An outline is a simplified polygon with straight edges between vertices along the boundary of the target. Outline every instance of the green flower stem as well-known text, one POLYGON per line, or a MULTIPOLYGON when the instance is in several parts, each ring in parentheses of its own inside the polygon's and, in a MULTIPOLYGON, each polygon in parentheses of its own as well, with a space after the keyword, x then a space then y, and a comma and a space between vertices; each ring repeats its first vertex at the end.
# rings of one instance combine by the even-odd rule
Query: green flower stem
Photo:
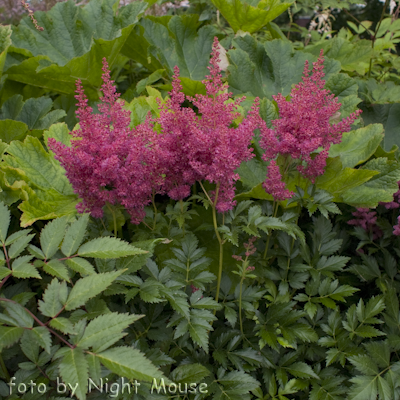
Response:
POLYGON ((246 277, 246 273, 248 266, 249 262, 248 261, 248 257, 247 255, 244 261, 243 260, 242 269, 242 273, 240 282, 239 299, 239 316, 240 330, 242 334, 243 337, 244 335, 243 329, 242 314, 242 295, 243 283, 246 277))
POLYGON ((213 224, 215 232, 219 245, 219 265, 217 281, 217 285, 216 292, 215 301, 218 302, 220 290, 220 286, 222 277, 223 255, 223 245, 224 243, 219 233, 218 228, 216 210, 216 205, 218 197, 219 187, 219 183, 217 184, 215 193, 215 197, 214 202, 212 202, 207 192, 201 182, 199 181, 201 187, 208 199, 211 205, 212 211, 213 220, 213 224))
MULTIPOLYGON (((181 215, 185 215, 184 214, 183 200, 181 198, 179 201, 180 205, 181 215)), ((183 219, 182 229, 183 233, 183 236, 185 236, 185 220, 183 219)))
POLYGON ((117 225, 116 216, 114 211, 108 202, 106 204, 113 217, 114 227, 114 236, 117 237, 118 233, 117 225))
MULTIPOLYGON (((265 260, 267 256, 269 245, 270 240, 271 236, 271 233, 270 233, 267 240, 265 250, 263 255, 263 259, 265 260)), ((278 207, 278 203, 275 201, 274 200, 273 207, 273 217, 275 218, 277 213, 278 207)))
POLYGON ((153 190, 152 198, 152 202, 154 210, 154 215, 153 226, 153 230, 155 230, 156 226, 157 209, 155 202, 155 191, 153 190))

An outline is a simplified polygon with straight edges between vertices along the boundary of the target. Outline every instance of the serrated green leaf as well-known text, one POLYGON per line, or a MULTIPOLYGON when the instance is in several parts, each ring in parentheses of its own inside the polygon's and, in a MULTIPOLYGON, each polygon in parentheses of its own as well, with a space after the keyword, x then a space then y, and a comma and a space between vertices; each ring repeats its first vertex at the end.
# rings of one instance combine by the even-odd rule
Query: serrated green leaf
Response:
POLYGON ((42 326, 38 326, 40 327, 34 327, 31 331, 40 347, 42 347, 46 352, 50 354, 51 344, 51 335, 49 331, 46 327, 42 326))
POLYGON ((67 230, 62 244, 61 249, 64 255, 68 257, 75 253, 81 244, 85 235, 87 226, 89 219, 89 214, 85 214, 80 217, 77 221, 73 222, 67 230))
POLYGON ((88 364, 82 349, 77 347, 72 349, 68 349, 64 354, 60 364, 59 365, 59 369, 61 377, 64 383, 69 384, 71 388, 76 388, 75 393, 76 397, 80 400, 85 400, 88 386, 88 364))
POLYGON ((297 362, 287 367, 285 367, 285 371, 286 370, 292 375, 299 378, 312 378, 319 379, 319 377, 312 369, 309 365, 303 362, 297 362))
POLYGON ((173 370, 171 374, 171 378, 174 382, 181 383, 198 383, 202 381, 205 377, 210 375, 210 371, 204 366, 200 364, 186 364, 180 366, 173 370))
POLYGON ((379 374, 379 372, 378 368, 376 364, 369 356, 360 354, 362 355, 351 356, 347 359, 356 367, 358 371, 365 375, 370 375, 370 376, 379 374))
POLYGON ((32 328, 33 324, 33 317, 29 314, 27 310, 19 304, 14 302, 4 301, 0 301, 0 305, 4 307, 6 311, 7 316, 11 317, 13 322, 14 320, 16 325, 23 328, 32 328))
POLYGON ((102 364, 111 371, 117 374, 117 375, 125 377, 131 380, 136 379, 151 382, 155 379, 165 379, 165 383, 170 383, 158 369, 138 350, 131 347, 114 347, 114 348, 104 351, 96 355, 102 364))
POLYGON ((69 282, 70 281, 70 277, 68 273, 68 271, 64 264, 60 261, 56 259, 51 259, 51 260, 47 262, 43 262, 43 270, 50 275, 69 282))
POLYGON ((31 230, 29 229, 25 230, 20 230, 16 232, 8 237, 5 243, 6 246, 10 245, 16 241, 17 240, 28 235, 31 230))
POLYGON ((96 296, 103 291, 120 275, 125 271, 123 270, 117 271, 97 274, 82 278, 77 281, 69 294, 68 298, 65 305, 65 309, 69 311, 73 310, 83 305, 90 299, 96 296))
POLYGON ((102 376, 101 373, 101 365, 99 359, 93 354, 86 354, 86 358, 88 363, 89 369, 89 375, 92 380, 99 386, 100 386, 101 382, 100 380, 102 376))
POLYGON ((76 334, 76 332, 74 328, 74 324, 68 319, 63 317, 58 317, 52 319, 49 324, 52 328, 56 329, 64 333, 65 334, 76 334))
POLYGON ((66 302, 68 294, 68 289, 65 281, 60 282, 55 277, 47 287, 43 295, 43 301, 39 300, 38 304, 40 312, 44 315, 53 318, 61 311, 63 307, 66 302))
POLYGON ((126 335, 126 333, 122 331, 135 321, 143 316, 135 315, 112 313, 104 315, 100 316, 89 322, 81 339, 75 344, 78 346, 86 349, 92 346, 93 352, 98 353, 104 351, 126 335))
POLYGON ((8 327, 0 326, 0 350, 1 350, 10 346, 19 340, 22 336, 24 332, 24 328, 20 327, 8 327))
POLYGON ((223 386, 223 390, 226 394, 226 398, 229 398, 233 396, 247 395, 251 391, 256 389, 260 384, 258 381, 249 374, 248 374, 243 371, 232 371, 217 380, 218 383, 223 386))
POLYGON ((37 339, 37 335, 33 333, 33 329, 26 329, 21 339, 20 346, 22 351, 28 359, 35 363, 36 364, 38 363, 39 355, 40 348, 37 339))
POLYGON ((141 254, 146 254, 147 252, 143 250, 137 248, 117 238, 111 237, 104 237, 100 238, 94 239, 84 244, 80 247, 78 251, 78 255, 82 257, 103 258, 115 258, 141 254))
POLYGON ((66 265, 69 267, 73 270, 79 273, 83 276, 92 275, 96 273, 94 268, 90 262, 85 259, 78 257, 76 257, 65 260, 66 265))
POLYGON ((25 250, 29 243, 35 235, 28 235, 20 238, 13 243, 10 248, 8 252, 8 257, 13 258, 17 257, 25 250))
POLYGON ((12 273, 13 272, 9 269, 5 267, 2 267, 1 265, 0 270, 0 280, 1 280, 12 273))
POLYGON ((34 278, 41 279, 41 277, 38 272, 36 268, 31 264, 29 262, 32 258, 32 256, 21 256, 14 260, 12 264, 12 272, 14 277, 19 278, 25 279, 30 278, 34 278))
POLYGON ((376 400, 378 391, 377 390, 377 380, 375 376, 357 376, 349 380, 354 384, 349 391, 348 396, 349 400, 376 400))
POLYGON ((58 249, 61 242, 65 234, 65 230, 67 225, 67 217, 62 217, 54 220, 50 222, 41 230, 40 239, 41 247, 46 259, 50 258, 55 254, 58 249))
POLYGON ((2 243, 5 243, 10 222, 11 216, 10 212, 7 206, 2 202, 0 202, 0 239, 2 243))

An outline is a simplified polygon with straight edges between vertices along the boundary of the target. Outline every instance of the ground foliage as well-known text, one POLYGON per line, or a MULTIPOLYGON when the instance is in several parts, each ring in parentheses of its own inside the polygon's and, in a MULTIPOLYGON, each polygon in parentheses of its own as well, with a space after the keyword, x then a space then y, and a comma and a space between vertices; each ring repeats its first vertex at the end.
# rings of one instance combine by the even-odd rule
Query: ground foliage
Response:
MULTIPOLYGON (((400 91, 396 47, 399 35, 399 20, 386 1, 380 22, 353 21, 327 39, 327 32, 312 31, 294 24, 278 27, 276 18, 289 10, 289 15, 316 7, 352 9, 354 1, 297 2, 236 0, 176 2, 174 8, 162 1, 132 2, 122 6, 115 0, 92 0, 80 5, 72 0, 57 3, 50 11, 34 13, 41 30, 37 30, 28 15, 16 26, 0 26, 0 370, 0 399, 65 399, 68 393, 57 393, 57 383, 77 385, 70 397, 82 399, 231 399, 392 400, 400 398, 399 237, 392 233, 398 217, 400 169, 400 91), (280 113, 273 96, 281 94, 288 99, 293 87, 301 81, 305 62, 315 62, 323 49, 326 86, 340 101, 340 120, 361 108, 363 112, 338 144, 331 145, 324 174, 311 182, 281 155, 274 160, 281 167, 286 188, 295 194, 292 198, 277 202, 263 187, 268 167, 257 129, 251 144, 255 156, 239 166, 234 209, 218 214, 212 192, 216 186, 205 181, 192 184, 191 196, 177 202, 160 193, 154 197, 141 224, 133 225, 125 208, 118 204, 105 206, 102 219, 76 212, 79 199, 49 143, 71 144, 71 131, 78 129, 74 93, 77 78, 96 114, 101 95, 102 59, 106 58, 125 110, 130 111, 130 129, 145 124, 149 114, 157 122, 169 101, 176 65, 182 90, 187 96, 206 95, 208 69, 214 37, 218 37, 223 78, 236 100, 244 95, 229 129, 239 128, 258 97, 261 118, 270 129, 280 113), (136 394, 121 393, 122 381, 141 382, 136 394), (98 385, 109 381, 108 391, 88 390, 88 378, 98 385), (164 380, 166 390, 150 392, 154 380, 164 380), (178 393, 177 386, 192 385, 193 393, 178 393), (47 388, 45 395, 29 385, 30 380, 47 388), (23 383, 27 393, 17 392, 23 383)), ((154 130, 160 133, 162 124, 154 123, 154 130)), ((199 111, 186 100, 185 106, 199 111)))

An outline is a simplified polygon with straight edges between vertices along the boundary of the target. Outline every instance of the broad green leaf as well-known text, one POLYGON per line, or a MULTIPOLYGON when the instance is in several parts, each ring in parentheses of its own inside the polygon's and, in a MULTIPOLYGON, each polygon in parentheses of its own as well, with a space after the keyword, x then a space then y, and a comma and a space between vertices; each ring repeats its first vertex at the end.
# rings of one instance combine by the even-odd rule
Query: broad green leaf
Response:
POLYGON ((148 252, 137 248, 117 238, 113 237, 104 237, 100 238, 94 239, 82 245, 79 249, 77 254, 82 257, 103 258, 117 258, 126 256, 144 254, 148 252))
POLYGON ((334 196, 336 201, 340 201, 343 196, 345 196, 347 192, 354 188, 356 188, 379 174, 379 172, 372 169, 362 169, 342 168, 341 162, 339 158, 328 158, 324 174, 320 176, 316 179, 316 186, 321 189, 325 190, 334 196))
POLYGON ((46 226, 41 230, 40 239, 41 247, 46 259, 50 258, 56 253, 63 238, 64 237, 67 224, 67 220, 66 216, 61 218, 58 218, 46 224, 46 226))
POLYGON ((13 96, 6 100, 0 110, 0 129, 5 127, 5 135, 3 140, 9 143, 11 138, 21 140, 25 138, 24 134, 29 128, 32 136, 41 136, 44 129, 48 129, 55 122, 66 115, 65 111, 61 109, 50 111, 53 105, 53 100, 47 97, 30 98, 24 102, 23 96, 18 94, 13 96), (14 120, 20 124, 18 125, 9 123, 14 120), (7 128, 11 128, 11 132, 7 132, 7 128))
POLYGON ((80 400, 85 400, 88 386, 88 364, 82 349, 77 347, 72 349, 68 349, 64 354, 59 367, 60 374, 62 379, 64 383, 69 384, 71 388, 76 388, 75 393, 76 397, 80 400))
POLYGON ((138 350, 131 347, 114 347, 114 348, 104 351, 96 355, 102 364, 111 371, 117 374, 117 375, 125 377, 131 380, 136 379, 151 382, 155 379, 159 380, 164 378, 165 383, 170 383, 158 369, 138 350))
POLYGON ((39 188, 48 189, 53 189, 61 194, 68 195, 72 195, 73 191, 63 169, 58 165, 50 154, 46 152, 38 139, 28 136, 23 143, 15 141, 8 147, 7 152, 11 155, 5 157, 6 164, 14 168, 21 168, 25 173, 27 179, 39 188))
POLYGON ((106 57, 111 67, 139 17, 147 7, 146 3, 136 2, 120 7, 117 16, 113 0, 94 0, 82 8, 78 6, 72 1, 58 3, 49 12, 38 15, 38 22, 44 27, 44 31, 38 32, 32 24, 29 18, 23 19, 13 34, 14 46, 27 49, 34 56, 7 70, 8 79, 25 83, 61 93, 74 94, 75 80, 80 77, 90 98, 98 99, 98 93, 93 86, 101 86, 102 58, 106 57))
POLYGON ((391 161, 384 158, 377 158, 369 161, 358 171, 367 170, 371 171, 374 170, 380 172, 361 185, 349 190, 343 194, 343 201, 349 204, 359 207, 376 207, 379 202, 388 202, 393 201, 393 195, 398 189, 398 185, 397 183, 400 179, 400 164, 395 161, 391 161))
POLYGON ((339 156, 344 168, 349 167, 353 167, 367 161, 375 152, 383 138, 383 126, 380 124, 371 124, 366 127, 353 131, 343 133, 341 143, 332 145, 329 151, 329 157, 333 158, 339 156))
POLYGON ((75 253, 78 248, 81 244, 86 233, 86 229, 88 224, 89 218, 89 214, 85 214, 78 219, 78 220, 73 222, 67 230, 62 244, 61 249, 64 255, 68 257, 75 253))
POLYGON ((361 115, 365 125, 376 123, 382 124, 384 126, 385 134, 382 144, 383 150, 389 151, 394 144, 400 147, 400 107, 400 103, 393 103, 391 104, 365 104, 360 107, 364 111, 361 115))
POLYGON ((60 282, 55 277, 47 287, 43 295, 43 301, 41 300, 38 301, 39 309, 42 314, 51 318, 53 318, 61 311, 63 307, 66 302, 68 295, 68 289, 65 281, 60 282))
POLYGON ((75 257, 65 260, 66 265, 83 276, 92 275, 96 273, 95 269, 94 268, 90 262, 85 259, 78 257, 75 257))
POLYGON ((28 126, 23 122, 13 120, 9 119, 0 120, 0 138, 3 142, 8 143, 14 140, 24 140, 28 132, 28 126))
POLYGON ((290 42, 276 39, 272 41, 265 42, 264 45, 258 42, 250 35, 235 38, 233 43, 235 48, 227 52, 230 63, 228 69, 229 73, 228 80, 230 90, 235 94, 242 94, 248 92, 255 96, 272 100, 272 96, 281 93, 286 97, 290 92, 293 84, 298 83, 301 79, 304 68, 305 60, 315 60, 310 54, 305 53, 294 50, 290 42))
POLYGON ((362 79, 358 79, 357 81, 359 88, 359 94, 363 101, 367 104, 377 104, 396 103, 400 103, 400 87, 392 81, 381 82, 373 78, 366 80, 362 79))
POLYGON ((39 219, 51 219, 65 215, 76 214, 76 206, 78 199, 74 193, 63 169, 50 153, 46 152, 38 139, 28 136, 23 143, 15 141, 8 147, 7 151, 10 155, 5 156, 5 166, 2 168, 5 173, 4 180, 6 187, 14 191, 18 197, 11 202, 14 202, 20 198, 24 201, 18 206, 23 213, 21 219, 21 224, 24 228, 39 219))
POLYGON ((24 332, 24 328, 20 327, 8 327, 0 326, 0 350, 1 350, 12 345, 19 340, 22 336, 24 332))
POLYGON ((122 331, 128 327, 128 326, 141 317, 140 315, 135 315, 112 313, 103 315, 96 318, 90 322, 85 329, 84 334, 80 340, 76 344, 76 345, 85 349, 92 347, 94 353, 101 353, 127 334, 122 331))
MULTIPOLYGON (((71 146, 71 141, 72 135, 71 135, 67 125, 64 123, 56 123, 58 124, 53 124, 49 129, 44 132, 44 140, 47 147, 49 147, 48 142, 49 138, 52 138, 61 143, 69 147, 71 146)), ((55 154, 53 153, 50 151, 51 154, 55 154)))
POLYGON ((352 72, 350 71, 355 71, 361 75, 364 75, 369 68, 369 62, 372 56, 373 49, 369 40, 360 40, 351 42, 341 37, 334 37, 332 40, 324 41, 314 45, 305 46, 304 52, 309 52, 315 55, 319 55, 321 49, 324 49, 324 56, 328 57, 335 60, 340 61, 342 70, 352 72))
POLYGON ((96 296, 100 293, 104 291, 116 278, 124 272, 124 270, 117 271, 97 274, 82 278, 77 281, 69 294, 68 298, 65 305, 65 310, 70 311, 82 306, 90 299, 96 296))
POLYGON ((174 382, 181 383, 198 383, 202 381, 205 377, 210 375, 210 371, 204 366, 200 364, 186 364, 178 367, 173 370, 171 374, 171 378, 174 382))
POLYGON ((43 262, 43 270, 47 273, 52 276, 68 282, 70 281, 70 277, 68 273, 68 270, 62 262, 56 259, 53 259, 47 262, 43 262))
POLYGON ((94 0, 81 8, 72 1, 57 3, 49 12, 36 14, 39 25, 45 29, 41 32, 36 30, 29 18, 25 17, 13 32, 12 37, 13 45, 18 48, 23 48, 31 52, 33 56, 46 55, 54 62, 61 66, 66 65, 71 60, 87 53, 93 45, 93 38, 97 39, 112 40, 121 35, 121 29, 136 22, 138 17, 147 7, 142 3, 121 7, 120 11, 122 15, 118 17, 113 9, 115 0, 94 0))
POLYGON ((246 162, 243 162, 237 170, 241 181, 246 188, 250 190, 254 190, 258 185, 265 181, 267 174, 266 164, 259 160, 254 158, 246 162))
POLYGON ((5 243, 10 222, 11 216, 10 212, 7 206, 2 202, 0 202, 0 239, 3 244, 5 243))
POLYGON ((19 208, 23 213, 21 217, 21 226, 26 227, 31 225, 38 220, 46 220, 58 218, 64 216, 72 216, 77 214, 76 207, 79 201, 77 195, 65 195, 58 193, 52 189, 38 190, 40 189, 33 190, 28 187, 25 187, 28 199, 22 202, 19 206, 19 208))
POLYGON ((246 32, 253 33, 259 30, 284 12, 291 6, 292 2, 285 2, 278 0, 263 0, 252 6, 249 1, 241 0, 212 0, 213 3, 218 9, 231 26, 235 33, 239 30, 246 32))
POLYGON ((163 17, 159 18, 149 17, 145 18, 140 22, 141 28, 141 34, 135 33, 135 37, 130 39, 135 40, 135 43, 140 43, 139 48, 132 49, 130 46, 125 46, 122 50, 123 54, 140 62, 147 67, 148 66, 147 59, 150 54, 157 62, 151 65, 149 69, 154 70, 160 69, 161 64, 172 76, 175 65, 179 67, 181 77, 188 78, 192 80, 199 81, 203 80, 208 73, 209 58, 211 53, 213 39, 216 33, 215 28, 209 25, 204 26, 197 30, 199 24, 197 15, 182 15, 184 16, 163 17))

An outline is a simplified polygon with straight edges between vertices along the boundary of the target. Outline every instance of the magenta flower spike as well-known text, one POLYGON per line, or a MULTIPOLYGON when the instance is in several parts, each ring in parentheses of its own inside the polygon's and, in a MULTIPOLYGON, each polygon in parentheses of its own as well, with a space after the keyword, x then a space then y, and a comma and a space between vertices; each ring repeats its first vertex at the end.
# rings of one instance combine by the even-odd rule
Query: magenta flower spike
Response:
POLYGON ((314 182, 316 177, 324 173, 330 145, 340 143, 343 132, 349 131, 351 126, 362 111, 358 110, 335 125, 330 122, 331 118, 337 116, 341 106, 337 99, 325 86, 323 67, 324 60, 321 49, 320 57, 313 64, 311 75, 308 68, 308 64, 306 60, 302 81, 292 89, 289 101, 281 94, 272 97, 278 103, 280 118, 272 122, 273 128, 269 129, 264 122, 261 128, 260 145, 265 151, 263 157, 264 161, 271 161, 268 171, 268 177, 262 186, 269 193, 273 195, 276 200, 283 200, 291 197, 294 193, 289 191, 281 184, 282 176, 278 165, 272 161, 280 154, 298 161, 300 165, 296 168, 302 175, 314 182))
POLYGON ((79 128, 71 133, 74 137, 70 148, 52 139, 49 140, 49 145, 66 171, 67 176, 75 191, 82 200, 77 206, 78 212, 90 212, 93 217, 99 218, 103 216, 103 207, 108 203, 115 205, 123 205, 131 216, 131 222, 138 224, 145 215, 144 206, 150 203, 152 194, 154 188, 161 185, 161 175, 159 171, 157 152, 158 148, 157 135, 148 121, 133 130, 129 129, 130 119, 129 112, 122 109, 122 103, 117 101, 119 96, 111 79, 107 62, 104 57, 103 62, 102 89, 103 95, 100 99, 101 103, 98 107, 100 114, 94 114, 85 95, 80 81, 77 82, 77 115, 79 119, 79 128))

